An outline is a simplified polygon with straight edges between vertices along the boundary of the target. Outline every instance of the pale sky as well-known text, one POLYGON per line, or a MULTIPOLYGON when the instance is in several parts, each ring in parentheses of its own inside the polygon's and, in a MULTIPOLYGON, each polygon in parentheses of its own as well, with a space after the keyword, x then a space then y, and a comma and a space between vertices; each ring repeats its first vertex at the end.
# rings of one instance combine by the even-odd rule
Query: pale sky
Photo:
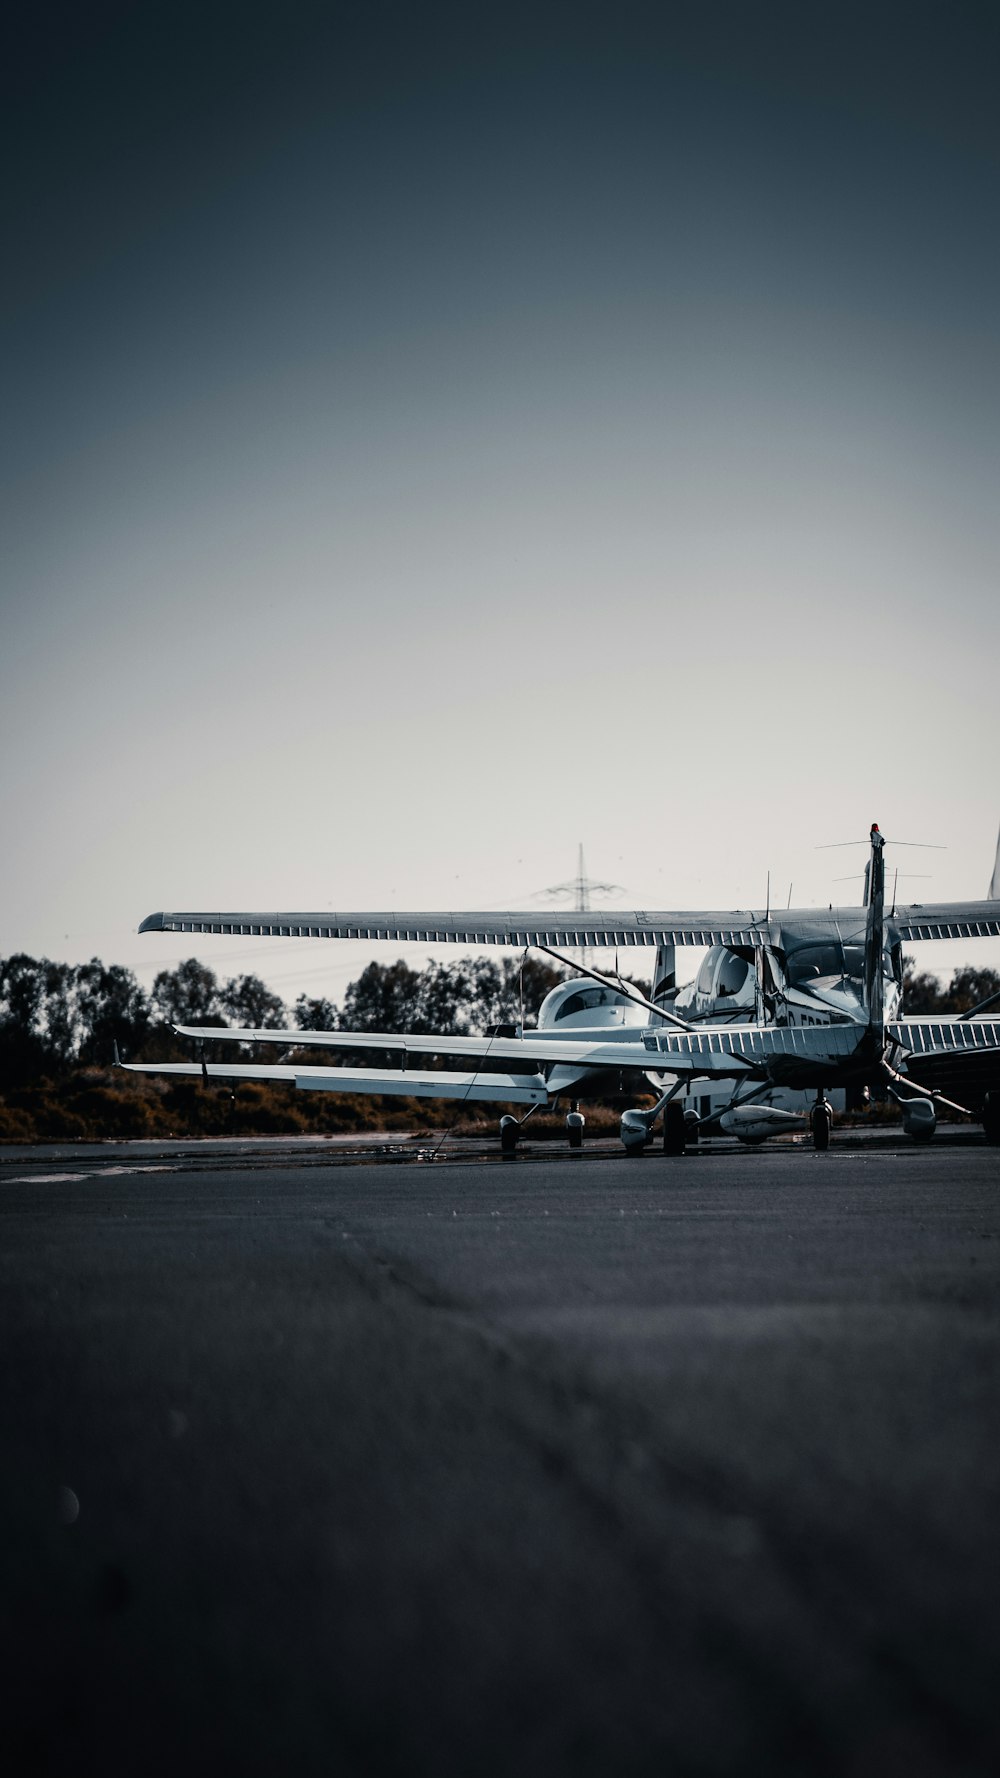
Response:
MULTIPOLYGON (((997 839, 1000 391, 995 24, 972 9, 839 9, 836 21, 804 9, 734 8, 666 29, 667 8, 509 10, 491 35, 474 10, 323 7, 284 7, 274 34, 232 27, 238 8, 150 8, 143 24, 111 3, 52 42, 25 32, 5 115, 17 180, 6 213, 3 595, 0 670, 0 951, 128 963, 145 979, 191 952, 191 940, 135 932, 156 908, 512 908, 573 873, 581 839, 591 874, 623 884, 619 907, 739 907, 793 895, 797 905, 854 899, 865 854, 816 850, 868 830, 948 849, 889 853, 902 901, 985 895, 997 839)), ((225 974, 254 969, 283 994, 339 994, 371 954, 389 962, 395 949, 199 940, 198 953, 225 974)), ((921 967, 1000 966, 1000 944, 918 948, 921 967)))

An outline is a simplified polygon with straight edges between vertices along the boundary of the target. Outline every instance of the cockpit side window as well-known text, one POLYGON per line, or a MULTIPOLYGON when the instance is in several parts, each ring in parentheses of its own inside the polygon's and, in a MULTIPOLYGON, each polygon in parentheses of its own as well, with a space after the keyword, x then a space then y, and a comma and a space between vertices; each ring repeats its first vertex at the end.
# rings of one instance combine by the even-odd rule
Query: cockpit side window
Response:
POLYGON ((582 989, 567 998, 557 1010, 556 1021, 612 1002, 620 997, 614 995, 611 990, 597 986, 582 989))
POLYGON ((697 978, 696 987, 697 992, 706 995, 711 995, 718 959, 718 952, 713 948, 706 955, 703 961, 697 978))
POLYGON ((730 953, 725 953, 716 982, 716 993, 721 996, 735 996, 745 983, 750 967, 748 961, 730 953))

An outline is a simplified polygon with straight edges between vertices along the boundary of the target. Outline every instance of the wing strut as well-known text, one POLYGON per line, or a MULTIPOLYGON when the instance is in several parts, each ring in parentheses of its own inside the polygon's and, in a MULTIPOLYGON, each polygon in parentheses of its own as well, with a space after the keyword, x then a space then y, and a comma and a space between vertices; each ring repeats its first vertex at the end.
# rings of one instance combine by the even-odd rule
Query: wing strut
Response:
POLYGON ((976 1115, 969 1108, 948 1099, 941 1094, 920 1085, 898 1071, 883 1057, 882 1068, 893 1081, 907 1092, 930 1100, 936 1104, 940 1104, 971 1118, 976 1115))
POLYGON ((989 1008, 1000 999, 1000 989, 969 1010, 958 1015, 958 1020, 967 1021, 989 1008))

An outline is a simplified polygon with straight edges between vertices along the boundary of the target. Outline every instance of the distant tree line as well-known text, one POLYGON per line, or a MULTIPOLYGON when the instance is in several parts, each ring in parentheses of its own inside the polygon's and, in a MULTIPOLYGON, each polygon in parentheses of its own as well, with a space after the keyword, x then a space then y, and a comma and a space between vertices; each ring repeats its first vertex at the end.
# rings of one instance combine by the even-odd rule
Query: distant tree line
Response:
MULTIPOLYGON (((157 975, 148 993, 129 969, 95 960, 75 967, 19 954, 0 960, 0 1140, 19 1142, 297 1133, 327 1134, 366 1129, 432 1128, 455 1122, 456 1112, 451 1102, 365 1095, 296 1093, 266 1082, 123 1074, 111 1066, 116 1044, 123 1060, 191 1060, 191 1046, 173 1035, 172 1025, 293 1029, 302 1033, 338 1029, 465 1034, 521 1019, 532 1025, 543 997, 562 975, 543 963, 472 958, 415 971, 403 963, 369 965, 346 990, 342 1008, 323 997, 300 995, 291 1009, 253 973, 220 980, 211 968, 192 957, 157 975)), ((202 1046, 208 1060, 248 1058, 254 1050, 220 1044, 202 1046)), ((496 1118, 496 1107, 460 1107, 463 1124, 476 1128, 496 1118)), ((326 1050, 313 1053, 326 1066, 335 1060, 326 1050)), ((377 1065, 383 1057, 368 1052, 365 1061, 377 1065)))
POLYGON ((521 971, 517 959, 462 958, 453 964, 428 963, 420 972, 401 962, 385 965, 372 963, 347 987, 342 1009, 326 998, 300 995, 291 1010, 257 975, 243 974, 222 980, 206 965, 193 957, 157 975, 148 994, 129 969, 95 960, 79 965, 56 963, 19 953, 0 961, 0 1088, 84 1066, 110 1064, 116 1047, 125 1059, 147 1054, 156 1061, 186 1054, 173 1037, 173 1025, 290 1028, 306 1033, 319 1030, 396 1031, 449 1035, 474 1034, 504 1021, 517 1022, 533 1025, 542 999, 563 973, 529 958, 521 971))
POLYGON ((904 960, 904 987, 903 1010, 907 1016, 948 1016, 969 1012, 1000 990, 1000 973, 989 969, 980 969, 964 966, 955 971, 948 986, 944 987, 937 976, 927 972, 917 973, 913 959, 907 956, 904 960))

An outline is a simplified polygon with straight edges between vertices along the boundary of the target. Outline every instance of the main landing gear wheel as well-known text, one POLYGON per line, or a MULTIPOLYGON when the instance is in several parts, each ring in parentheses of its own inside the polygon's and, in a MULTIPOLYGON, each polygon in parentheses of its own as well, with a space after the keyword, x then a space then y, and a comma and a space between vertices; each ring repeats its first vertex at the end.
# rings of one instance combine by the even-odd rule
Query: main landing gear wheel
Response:
POLYGON ((680 1102, 673 1100, 664 1108, 663 1151, 666 1155, 676 1156, 684 1153, 687 1133, 684 1110, 680 1102))
POLYGON ((824 1151, 829 1148, 832 1119, 832 1111, 828 1102, 822 1099, 813 1106, 810 1116, 810 1121, 814 1150, 824 1151))
POLYGON ((982 1123, 987 1142, 993 1145, 1000 1145, 1000 1091, 992 1090, 986 1094, 982 1112, 982 1123))
POLYGON ((518 1120, 506 1114, 500 1121, 500 1137, 501 1153, 506 1154, 513 1154, 516 1150, 520 1128, 518 1120))
POLYGON ((582 1149, 585 1123, 582 1113, 574 1109, 569 1112, 566 1117, 566 1126, 568 1142, 571 1149, 582 1149))

